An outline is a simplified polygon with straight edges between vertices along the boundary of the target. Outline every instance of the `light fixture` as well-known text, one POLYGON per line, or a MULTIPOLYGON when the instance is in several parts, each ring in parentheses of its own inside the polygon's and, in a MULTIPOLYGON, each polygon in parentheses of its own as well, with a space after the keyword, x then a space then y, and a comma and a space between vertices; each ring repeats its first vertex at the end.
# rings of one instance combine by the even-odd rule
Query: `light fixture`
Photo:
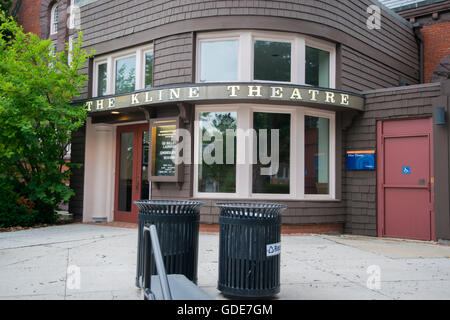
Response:
POLYGON ((118 111, 113 111, 112 110, 111 114, 117 115, 121 113, 118 111))

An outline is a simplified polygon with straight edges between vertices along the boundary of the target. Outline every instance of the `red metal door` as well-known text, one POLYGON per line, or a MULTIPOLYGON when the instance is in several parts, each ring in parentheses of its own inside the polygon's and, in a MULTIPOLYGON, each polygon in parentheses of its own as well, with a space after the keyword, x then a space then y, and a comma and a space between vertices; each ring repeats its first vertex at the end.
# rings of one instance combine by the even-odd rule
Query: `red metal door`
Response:
POLYGON ((434 240, 433 182, 432 118, 425 119, 382 121, 378 121, 378 234, 383 237, 389 237, 424 240, 434 240))

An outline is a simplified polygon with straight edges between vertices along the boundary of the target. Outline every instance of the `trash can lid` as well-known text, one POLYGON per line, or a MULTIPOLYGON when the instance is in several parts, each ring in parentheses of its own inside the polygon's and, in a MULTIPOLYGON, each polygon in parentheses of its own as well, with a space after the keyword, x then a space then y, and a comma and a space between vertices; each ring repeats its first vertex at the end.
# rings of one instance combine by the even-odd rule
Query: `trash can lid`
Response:
POLYGON ((193 210, 198 208, 205 204, 204 202, 185 200, 137 200, 133 202, 138 206, 139 210, 156 210, 161 209, 176 208, 181 211, 186 210, 193 210))
POLYGON ((226 214, 234 216, 260 217, 268 217, 281 214, 282 211, 288 207, 282 204, 273 203, 257 202, 235 202, 233 203, 216 203, 215 205, 221 209, 221 214, 226 214))

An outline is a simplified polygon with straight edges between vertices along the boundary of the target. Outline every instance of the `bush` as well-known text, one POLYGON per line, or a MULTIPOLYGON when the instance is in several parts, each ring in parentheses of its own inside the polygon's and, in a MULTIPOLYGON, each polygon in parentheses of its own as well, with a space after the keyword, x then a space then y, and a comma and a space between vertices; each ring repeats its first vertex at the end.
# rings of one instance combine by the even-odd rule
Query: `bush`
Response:
POLYGON ((90 56, 82 49, 81 32, 78 36, 78 41, 74 41, 71 51, 72 60, 68 61, 68 44, 64 51, 52 55, 53 46, 49 40, 42 40, 34 34, 24 32, 12 18, 7 18, 4 12, 0 12, 0 195, 0 227, 21 226, 31 226, 38 223, 51 223, 56 221, 55 211, 61 202, 67 203, 74 192, 63 183, 70 179, 70 169, 80 165, 66 162, 64 158, 71 140, 71 134, 77 130, 84 124, 86 117, 85 106, 71 104, 72 98, 78 96, 88 77, 80 71, 90 56))
POLYGON ((57 216, 52 206, 46 204, 39 200, 32 200, 32 195, 23 194, 23 191, 27 189, 23 185, 11 179, 4 178, 0 178, 0 228, 17 227, 15 226, 28 227, 41 223, 50 224, 56 222, 57 216))

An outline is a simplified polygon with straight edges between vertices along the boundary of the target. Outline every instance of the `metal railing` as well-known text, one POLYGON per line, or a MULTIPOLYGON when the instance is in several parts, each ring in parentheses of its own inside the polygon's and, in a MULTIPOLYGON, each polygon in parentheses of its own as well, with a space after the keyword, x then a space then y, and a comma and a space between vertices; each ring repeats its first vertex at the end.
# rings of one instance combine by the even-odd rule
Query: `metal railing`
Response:
POLYGON ((144 232, 144 273, 144 296, 145 300, 155 300, 155 296, 151 290, 151 281, 152 273, 151 275, 152 255, 154 256, 157 272, 161 287, 162 294, 164 300, 172 300, 172 295, 170 290, 169 283, 163 260, 157 232, 155 225, 148 226, 144 226, 143 230, 144 232))

